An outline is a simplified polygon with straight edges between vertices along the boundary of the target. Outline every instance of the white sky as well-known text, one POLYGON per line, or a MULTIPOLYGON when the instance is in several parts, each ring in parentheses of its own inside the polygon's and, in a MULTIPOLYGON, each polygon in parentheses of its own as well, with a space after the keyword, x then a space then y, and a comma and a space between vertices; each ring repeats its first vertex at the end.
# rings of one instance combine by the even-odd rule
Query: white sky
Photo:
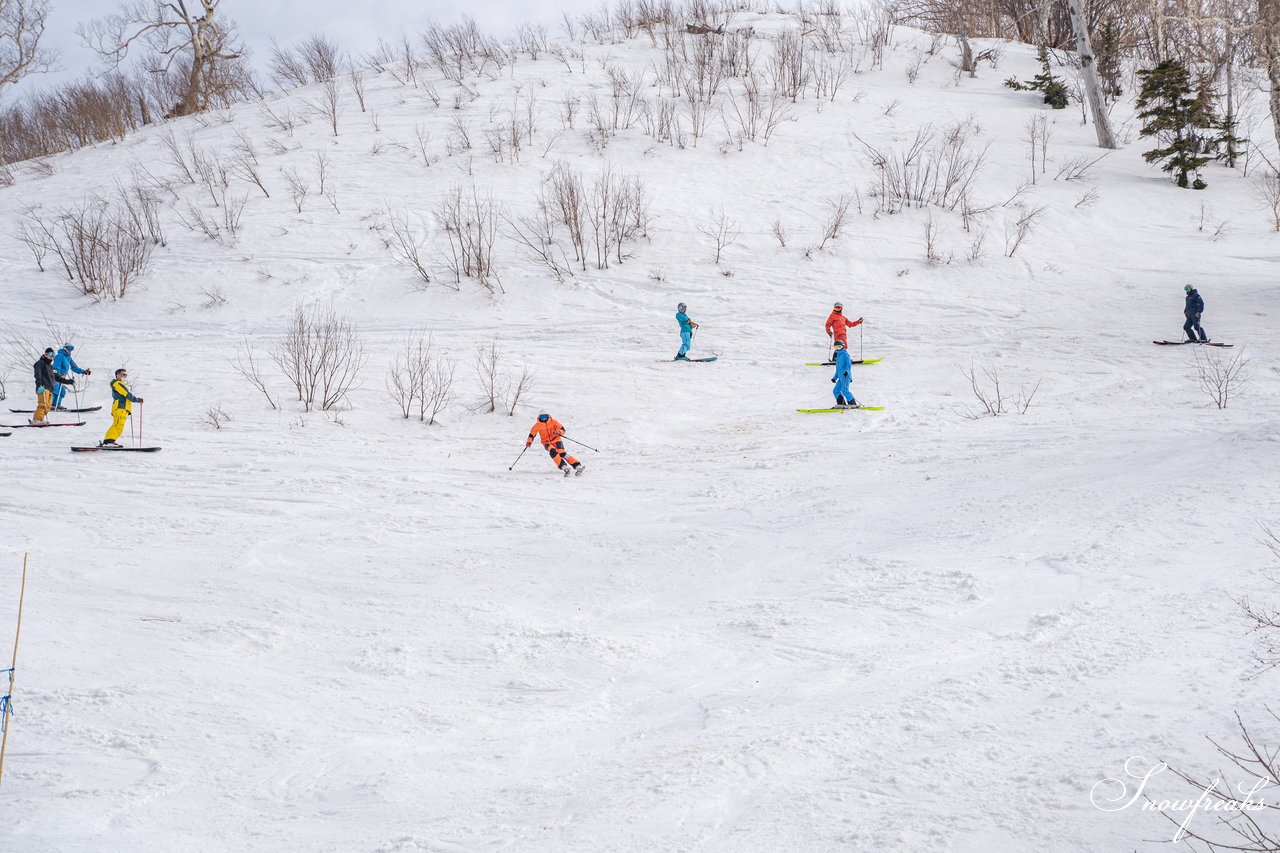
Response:
MULTIPOLYGON (((415 36, 429 21, 452 22, 469 13, 485 31, 504 36, 522 22, 533 21, 545 24, 551 37, 562 35, 559 25, 562 10, 577 14, 601 7, 601 0, 557 0, 553 3, 532 3, 519 0, 418 0, 357 0, 223 0, 219 13, 234 20, 259 69, 263 68, 272 35, 282 44, 289 44, 319 30, 336 39, 345 48, 358 54, 372 47, 379 33, 395 38, 402 29, 415 36)), ((79 46, 74 30, 78 23, 116 9, 116 4, 99 0, 51 0, 51 13, 44 43, 61 51, 61 73, 38 75, 5 94, 9 97, 27 89, 78 77, 85 72, 99 68, 92 53, 79 46)))

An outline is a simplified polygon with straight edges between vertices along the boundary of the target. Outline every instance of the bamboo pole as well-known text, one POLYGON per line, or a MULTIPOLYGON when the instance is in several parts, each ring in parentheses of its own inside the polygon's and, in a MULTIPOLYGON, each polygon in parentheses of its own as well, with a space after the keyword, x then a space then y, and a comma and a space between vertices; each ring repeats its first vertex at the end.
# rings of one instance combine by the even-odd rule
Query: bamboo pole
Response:
POLYGON ((17 623, 11 666, 9 689, 9 700, 6 705, 3 720, 3 736, 0 736, 0 781, 2 783, 5 752, 7 746, 8 726, 8 719, 12 714, 13 685, 16 674, 16 665, 20 635, 27 571, 27 566, 29 554, 24 554, 17 623))

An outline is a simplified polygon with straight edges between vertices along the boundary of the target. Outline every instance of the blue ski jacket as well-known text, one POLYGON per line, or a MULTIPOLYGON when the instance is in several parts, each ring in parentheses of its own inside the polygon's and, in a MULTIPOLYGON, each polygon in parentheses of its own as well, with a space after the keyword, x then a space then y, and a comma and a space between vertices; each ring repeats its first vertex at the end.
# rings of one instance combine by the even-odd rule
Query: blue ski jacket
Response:
POLYGON ((843 377, 847 380, 851 378, 852 359, 847 350, 841 349, 836 351, 835 362, 835 374, 832 381, 838 381, 843 377))
POLYGON ((676 318, 680 326, 681 334, 691 333, 695 325, 684 312, 677 312, 676 318))
POLYGON ((1202 313, 1204 309, 1204 303, 1203 299, 1196 289, 1192 289, 1191 291, 1187 292, 1184 312, 1184 316, 1191 317, 1202 313))
POLYGON ((53 368, 55 373, 61 376, 69 376, 73 373, 78 374, 82 374, 86 371, 79 367, 74 360, 70 352, 65 349, 60 349, 56 355, 53 362, 53 368))

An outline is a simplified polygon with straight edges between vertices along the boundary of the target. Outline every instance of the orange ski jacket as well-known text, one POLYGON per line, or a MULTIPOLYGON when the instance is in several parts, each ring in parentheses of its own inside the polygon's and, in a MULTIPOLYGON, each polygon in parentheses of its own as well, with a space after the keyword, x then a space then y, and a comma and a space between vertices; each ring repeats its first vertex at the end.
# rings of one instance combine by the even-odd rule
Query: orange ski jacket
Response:
POLYGON ((829 316, 825 325, 825 329, 828 335, 838 340, 845 339, 847 332, 847 328, 855 327, 864 321, 860 318, 850 322, 841 312, 833 311, 829 316))
POLYGON ((562 424, 553 418, 545 422, 536 421, 528 436, 526 447, 530 446, 535 438, 539 439, 545 447, 558 440, 566 431, 562 424))

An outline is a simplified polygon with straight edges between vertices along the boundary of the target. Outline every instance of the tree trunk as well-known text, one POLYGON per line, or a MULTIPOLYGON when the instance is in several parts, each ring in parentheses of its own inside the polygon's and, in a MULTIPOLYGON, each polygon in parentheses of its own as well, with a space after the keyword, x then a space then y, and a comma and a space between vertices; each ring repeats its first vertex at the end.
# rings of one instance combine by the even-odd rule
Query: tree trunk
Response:
POLYGON ((1280 3, 1275 0, 1259 0, 1259 16, 1264 28, 1264 53, 1270 85, 1269 104, 1274 133, 1278 148, 1280 148, 1280 3))
MULTIPOLYGON (((1075 32, 1078 53, 1086 95, 1093 118, 1099 148, 1114 149, 1119 148, 1113 133, 1099 83, 1095 61, 1085 18, 1082 14, 1080 0, 1067 0, 1073 28, 1075 32)), ((1260 0, 1264 2, 1275 2, 1275 0, 1260 0)))

